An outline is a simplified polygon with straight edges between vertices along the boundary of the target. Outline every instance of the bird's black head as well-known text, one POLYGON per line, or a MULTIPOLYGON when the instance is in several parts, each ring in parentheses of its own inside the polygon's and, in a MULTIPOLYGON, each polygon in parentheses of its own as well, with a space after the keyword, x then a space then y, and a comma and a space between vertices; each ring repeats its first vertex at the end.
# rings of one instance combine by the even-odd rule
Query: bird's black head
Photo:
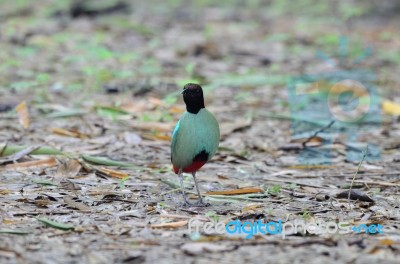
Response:
POLYGON ((196 114, 201 110, 199 109, 205 108, 204 101, 203 92, 201 86, 197 84, 189 83, 184 86, 183 91, 183 93, 182 91, 184 102, 185 102, 187 111, 191 113, 196 114))

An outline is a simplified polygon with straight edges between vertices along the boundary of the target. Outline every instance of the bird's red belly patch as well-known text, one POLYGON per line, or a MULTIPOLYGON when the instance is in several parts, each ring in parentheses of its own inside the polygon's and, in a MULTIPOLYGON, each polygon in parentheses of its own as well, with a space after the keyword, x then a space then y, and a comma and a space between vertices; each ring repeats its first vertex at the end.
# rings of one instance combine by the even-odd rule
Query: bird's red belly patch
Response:
MULTIPOLYGON (((188 166, 183 169, 183 172, 187 173, 194 172, 200 169, 206 162, 207 161, 193 161, 193 163, 192 164, 188 166)), ((177 166, 173 165, 173 169, 176 174, 178 174, 179 170, 179 168, 177 166)))

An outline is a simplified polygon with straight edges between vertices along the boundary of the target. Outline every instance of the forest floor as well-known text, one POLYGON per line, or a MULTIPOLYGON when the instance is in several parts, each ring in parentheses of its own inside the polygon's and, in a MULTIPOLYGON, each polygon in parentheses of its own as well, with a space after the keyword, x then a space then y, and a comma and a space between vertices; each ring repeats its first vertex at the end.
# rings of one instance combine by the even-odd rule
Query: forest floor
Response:
MULTIPOLYGON (((168 3, 135 1, 41 1, 41 7, 28 1, 1 1, 0 21, 0 263, 378 263, 398 263, 400 256, 400 126, 398 121, 400 114, 400 18, 393 12, 366 4, 351 5, 341 1, 269 1, 266 5, 258 1, 226 1, 218 5, 210 1, 172 1, 168 3), (200 188, 210 207, 183 207, 178 178, 172 171, 170 160, 170 137, 176 122, 185 110, 180 94, 184 83, 195 82, 203 85, 207 107, 218 119, 221 129, 221 142, 217 155, 198 172, 200 188), (268 222, 344 223, 350 232, 287 232, 286 236, 257 233, 247 240, 246 235, 190 230, 189 224, 227 223, 235 220, 251 222, 262 220, 268 222), (370 227, 367 233, 362 225, 359 232, 349 229, 363 224, 370 227)), ((191 175, 185 175, 185 184, 192 202, 197 198, 191 175)))

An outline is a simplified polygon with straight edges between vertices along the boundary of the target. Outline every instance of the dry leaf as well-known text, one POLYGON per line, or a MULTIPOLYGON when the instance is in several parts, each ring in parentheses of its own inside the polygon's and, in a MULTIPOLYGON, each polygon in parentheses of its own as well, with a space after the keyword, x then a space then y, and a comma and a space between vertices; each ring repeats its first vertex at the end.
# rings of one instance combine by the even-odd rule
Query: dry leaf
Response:
POLYGON ((322 138, 318 136, 313 136, 315 137, 307 138, 302 138, 296 139, 291 142, 279 147, 279 150, 288 151, 298 151, 304 149, 304 143, 307 142, 306 145, 308 147, 317 147, 323 145, 323 138, 322 138))
POLYGON ((106 168, 102 167, 104 168, 98 168, 97 170, 106 175, 112 177, 121 179, 125 178, 129 176, 130 175, 124 172, 114 170, 106 168))
POLYGON ((170 133, 173 131, 173 127, 174 128, 172 123, 151 122, 150 122, 134 122, 136 123, 132 124, 132 128, 137 129, 150 131, 165 132, 170 133))
POLYGON ((228 135, 234 132, 248 128, 252 125, 252 119, 248 118, 246 119, 240 119, 236 120, 233 122, 226 123, 222 123, 220 126, 221 132, 221 137, 227 136, 228 135))
POLYGON ((123 133, 123 137, 125 142, 129 145, 138 145, 142 142, 142 138, 138 135, 135 133, 127 132, 127 131, 123 133))
POLYGON ((184 244, 181 248, 181 250, 187 254, 192 256, 197 255, 202 255, 206 253, 213 253, 231 251, 237 249, 238 246, 236 245, 219 244, 213 243, 202 243, 204 242, 196 243, 191 242, 184 244))
POLYGON ((284 151, 298 151, 304 149, 303 144, 299 143, 288 143, 284 145, 279 147, 278 149, 284 151))
MULTIPOLYGON (((182 215, 170 214, 160 214, 160 217, 165 218, 182 219, 187 219, 189 220, 193 217, 191 216, 182 215)), ((203 221, 208 222, 209 220, 208 218, 202 217, 197 217, 195 218, 199 220, 199 221, 203 221)))
POLYGON ((380 241, 379 239, 379 244, 385 246, 391 246, 395 244, 396 244, 396 242, 390 239, 381 239, 380 241))
POLYGON ((151 225, 151 228, 177 228, 185 226, 188 224, 188 220, 184 220, 184 221, 173 222, 167 223, 155 224, 151 225))
POLYGON ((148 102, 150 105, 157 106, 162 106, 164 105, 163 101, 158 98, 154 97, 150 97, 148 100, 148 102))
POLYGON ((213 195, 233 195, 244 194, 248 194, 255 193, 264 192, 264 190, 260 188, 243 188, 239 189, 229 190, 218 191, 214 191, 206 192, 206 194, 213 195))
MULTIPOLYGON (((389 186, 400 187, 400 184, 393 183, 389 182, 373 181, 354 180, 353 182, 355 183, 368 184, 374 185, 389 186)), ((351 182, 351 180, 348 180, 348 182, 351 182)))
POLYGON ((75 208, 81 211, 89 212, 91 209, 90 207, 82 203, 72 200, 72 198, 67 196, 68 197, 64 197, 64 202, 69 206, 73 208, 75 208))
POLYGON ((29 127, 30 123, 29 113, 26 101, 24 101, 22 102, 16 106, 16 111, 18 115, 19 119, 20 122, 25 129, 26 129, 29 127))
POLYGON ((323 144, 324 140, 322 137, 317 136, 313 136, 313 137, 305 139, 300 139, 302 142, 300 143, 304 144, 303 142, 307 142, 306 145, 308 147, 314 147, 321 146, 323 144))
POLYGON ((400 104, 386 100, 382 104, 382 109, 384 113, 395 116, 400 116, 400 104))
POLYGON ((168 135, 162 133, 158 133, 154 134, 144 134, 143 137, 144 138, 152 140, 157 140, 170 141, 172 136, 168 135))
POLYGON ((82 167, 82 166, 79 161, 74 159, 70 159, 70 160, 61 163, 56 172, 55 177, 60 178, 74 178, 80 171, 82 167))
POLYGON ((20 220, 8 219, 3 219, 2 223, 6 225, 16 224, 16 223, 20 222, 20 220))
POLYGON ((34 200, 33 202, 36 206, 40 207, 47 208, 48 205, 51 204, 50 200, 46 199, 37 199, 39 200, 34 200))
POLYGON ((6 195, 12 193, 7 189, 0 189, 0 195, 6 195))
POLYGON ((82 133, 76 130, 67 130, 62 128, 58 128, 56 127, 51 129, 52 133, 59 135, 70 137, 80 138, 84 139, 85 138, 89 138, 89 135, 82 133))
POLYGON ((226 176, 221 174, 219 174, 217 176, 219 179, 226 180, 230 178, 226 176))
POLYGON ((304 170, 316 170, 325 169, 329 169, 335 166, 331 165, 294 165, 292 166, 288 166, 289 169, 304 170))
POLYGON ((174 114, 181 114, 185 111, 185 107, 184 109, 183 107, 174 105, 175 106, 173 106, 169 109, 169 113, 174 114))
POLYGON ((83 189, 79 186, 80 185, 74 183, 69 180, 65 180, 60 182, 63 189, 64 188, 66 190, 72 190, 70 191, 79 190, 83 189))
POLYGON ((19 163, 9 164, 4 167, 7 169, 14 169, 23 168, 42 167, 53 167, 57 165, 57 162, 55 158, 53 157, 50 158, 42 160, 38 160, 25 162, 19 163))
POLYGON ((247 206, 245 206, 242 210, 243 212, 250 211, 258 210, 262 210, 264 209, 264 205, 262 204, 251 204, 247 206))

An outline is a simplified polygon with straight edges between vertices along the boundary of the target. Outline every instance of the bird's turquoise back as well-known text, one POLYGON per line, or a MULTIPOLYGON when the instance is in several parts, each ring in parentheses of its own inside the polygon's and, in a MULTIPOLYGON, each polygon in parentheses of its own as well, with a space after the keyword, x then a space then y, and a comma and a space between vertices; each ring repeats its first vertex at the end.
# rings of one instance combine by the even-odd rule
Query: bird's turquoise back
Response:
POLYGON ((182 117, 178 122, 173 132, 171 146, 171 160, 173 164, 179 168, 184 168, 190 165, 195 157, 204 150, 204 151, 208 153, 208 161, 215 155, 219 144, 220 134, 218 122, 215 118, 207 109, 203 108, 196 114, 185 112, 182 117))

